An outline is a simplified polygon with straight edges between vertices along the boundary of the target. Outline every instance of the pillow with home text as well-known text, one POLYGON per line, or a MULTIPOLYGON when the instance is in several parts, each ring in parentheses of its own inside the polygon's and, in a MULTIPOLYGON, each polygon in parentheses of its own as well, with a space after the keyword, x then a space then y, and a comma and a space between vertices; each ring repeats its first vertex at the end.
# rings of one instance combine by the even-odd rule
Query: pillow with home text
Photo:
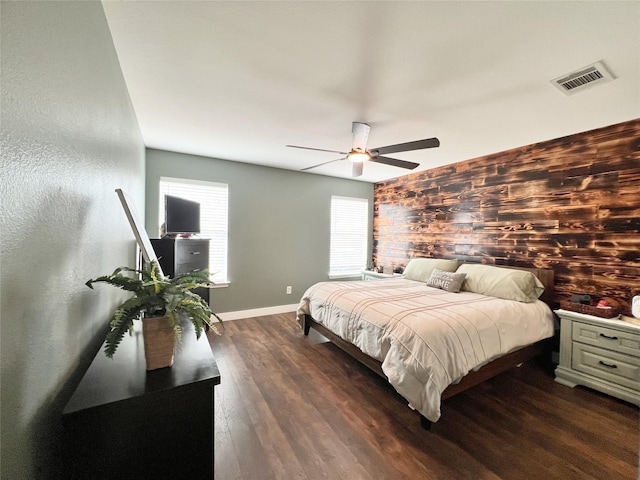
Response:
POLYGON ((462 284, 466 276, 466 273, 457 273, 444 271, 437 268, 434 268, 429 279, 427 280, 426 285, 432 287, 441 289, 450 292, 456 293, 460 292, 462 284))

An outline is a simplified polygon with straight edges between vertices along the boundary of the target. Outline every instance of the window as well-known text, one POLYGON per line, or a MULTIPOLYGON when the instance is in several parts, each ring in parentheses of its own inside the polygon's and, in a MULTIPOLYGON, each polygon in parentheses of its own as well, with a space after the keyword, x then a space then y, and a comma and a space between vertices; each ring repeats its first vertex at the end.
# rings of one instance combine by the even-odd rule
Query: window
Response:
POLYGON ((331 196, 331 225, 330 248, 330 266, 329 277, 350 276, 360 273, 366 267, 368 243, 368 199, 331 196))
POLYGON ((228 283, 227 274, 228 228, 228 184, 181 179, 161 177, 160 181, 159 222, 161 226, 164 222, 164 195, 176 196, 200 203, 200 217, 201 237, 211 239, 210 249, 209 270, 212 274, 212 280, 216 283, 221 284, 228 283))

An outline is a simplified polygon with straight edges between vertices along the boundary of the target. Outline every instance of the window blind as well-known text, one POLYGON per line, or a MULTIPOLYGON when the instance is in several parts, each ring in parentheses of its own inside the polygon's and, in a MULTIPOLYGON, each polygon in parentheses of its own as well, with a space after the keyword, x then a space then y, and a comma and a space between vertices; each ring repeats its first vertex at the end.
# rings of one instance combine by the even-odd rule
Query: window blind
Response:
POLYGON ((330 265, 329 276, 347 276, 361 273, 366 266, 367 261, 368 231, 368 199, 332 196, 331 203, 330 265))
POLYGON ((159 187, 160 194, 159 205, 159 226, 163 225, 165 218, 164 204, 165 205, 164 195, 175 196, 200 203, 200 225, 201 229, 200 238, 211 239, 210 246, 209 270, 215 283, 228 283, 227 275, 228 231, 228 184, 192 180, 161 177, 159 187))

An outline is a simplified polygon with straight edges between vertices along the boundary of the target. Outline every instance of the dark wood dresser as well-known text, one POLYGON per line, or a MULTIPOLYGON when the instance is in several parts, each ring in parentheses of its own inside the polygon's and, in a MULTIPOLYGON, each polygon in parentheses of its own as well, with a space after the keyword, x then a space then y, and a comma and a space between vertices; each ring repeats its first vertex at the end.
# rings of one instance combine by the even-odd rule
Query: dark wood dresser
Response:
POLYGON ((220 374, 205 334, 197 342, 191 322, 184 322, 182 340, 178 345, 173 367, 146 372, 143 341, 140 322, 136 321, 133 336, 126 335, 112 359, 107 358, 102 350, 98 353, 63 412, 68 478, 75 479, 213 479, 214 441, 214 386, 220 383, 220 374))

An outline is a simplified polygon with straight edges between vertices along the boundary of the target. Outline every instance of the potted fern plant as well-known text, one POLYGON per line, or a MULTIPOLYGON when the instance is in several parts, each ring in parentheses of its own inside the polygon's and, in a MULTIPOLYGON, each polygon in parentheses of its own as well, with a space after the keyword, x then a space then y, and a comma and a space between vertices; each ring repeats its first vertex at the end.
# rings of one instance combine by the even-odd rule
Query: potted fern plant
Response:
POLYGON ((134 320, 142 319, 145 354, 148 371, 173 365, 175 346, 181 335, 181 317, 187 318, 194 324, 196 337, 200 338, 202 333, 207 327, 212 329, 216 334, 220 333, 215 323, 223 324, 221 318, 211 310, 206 301, 190 290, 201 287, 211 288, 214 284, 209 278, 209 272, 205 270, 177 275, 173 278, 163 276, 156 260, 146 264, 141 270, 122 267, 115 270, 112 274, 88 280, 85 285, 93 289, 93 283, 105 283, 135 294, 118 306, 110 322, 110 329, 106 337, 104 352, 110 358, 114 355, 125 334, 132 330, 134 320))

